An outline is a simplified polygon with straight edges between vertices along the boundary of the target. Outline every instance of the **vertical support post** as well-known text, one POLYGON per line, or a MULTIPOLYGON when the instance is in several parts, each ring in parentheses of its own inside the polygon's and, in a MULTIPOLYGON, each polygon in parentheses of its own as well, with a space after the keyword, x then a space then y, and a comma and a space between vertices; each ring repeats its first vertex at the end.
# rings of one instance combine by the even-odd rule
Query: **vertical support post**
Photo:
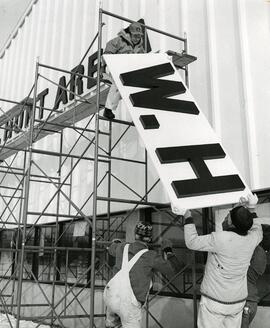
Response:
MULTIPOLYGON (((65 283, 65 294, 67 294, 68 290, 68 272, 69 264, 68 266, 69 260, 69 249, 66 249, 65 252, 65 278, 66 276, 65 283)), ((64 315, 68 314, 67 313, 66 311, 67 307, 67 299, 65 296, 64 303, 64 315)))
POLYGON ((111 194, 111 167, 112 165, 110 157, 111 157, 112 151, 112 123, 113 122, 109 121, 109 128, 108 147, 108 155, 109 159, 108 164, 108 192, 107 197, 108 195, 107 212, 107 238, 109 238, 110 234, 111 214, 110 216, 111 208, 111 204, 110 200, 111 194))
POLYGON ((146 305, 146 319, 145 328, 149 328, 149 299, 148 301, 149 296, 147 296, 146 303, 145 307, 146 305))
POLYGON ((146 53, 147 51, 147 29, 145 26, 144 31, 144 47, 146 53))
MULTIPOLYGON (((73 176, 73 164, 74 160, 72 157, 70 160, 70 171, 71 173, 69 179, 69 199, 73 198, 72 197, 72 192, 73 176)), ((69 201, 68 208, 68 213, 70 216, 71 212, 71 204, 69 201)))
MULTIPOLYGON (((59 239, 59 220, 60 198, 60 190, 59 188, 57 195, 57 202, 56 209, 57 213, 56 218, 56 227, 54 244, 54 248, 53 253, 54 251, 53 260, 53 273, 52 292, 51 305, 52 309, 54 308, 55 297, 56 285, 57 277, 59 277, 59 254, 57 248, 57 247, 59 243, 58 239, 59 239)), ((61 182, 61 175, 62 161, 63 143, 63 131, 61 131, 60 134, 60 138, 59 142, 60 142, 59 152, 60 152, 58 168, 57 172, 58 174, 58 183, 60 186, 61 182)), ((53 326, 55 320, 54 319, 54 311, 52 310, 51 313, 51 326, 53 326)))
MULTIPOLYGON (((148 201, 148 162, 147 151, 145 148, 145 192, 146 198, 145 196, 145 201, 148 201)), ((149 326, 149 306, 148 297, 150 296, 147 296, 146 303, 146 320, 145 327, 148 328, 149 326)))
POLYGON ((209 227, 208 223, 209 215, 209 209, 207 208, 203 208, 202 211, 202 224, 203 234, 208 234, 209 232, 209 227))
MULTIPOLYGON (((104 237, 104 239, 109 241, 110 237, 111 221, 111 204, 110 200, 111 194, 111 159, 110 159, 112 152, 112 123, 113 122, 109 121, 109 127, 108 146, 108 155, 109 159, 108 164, 108 190, 107 197, 108 195, 107 210, 107 235, 105 239, 104 237)), ((110 277, 110 272, 108 269, 107 272, 104 272, 105 274, 106 279, 108 280, 112 277, 110 277)), ((110 253, 106 252, 106 262, 109 263, 109 254, 110 253)), ((105 237, 105 233, 104 236, 105 237)))
MULTIPOLYGON (((38 277, 38 273, 39 259, 39 253, 35 252, 33 252, 32 255, 33 256, 32 261, 32 269, 31 280, 34 280, 36 276, 37 277, 38 277)), ((40 238, 40 227, 35 226, 34 231, 34 245, 37 246, 40 238)))
MULTIPOLYGON (((195 251, 192 251, 192 275, 193 295, 193 320, 194 328, 197 328, 197 302, 196 283, 196 264, 195 251)), ((188 66, 186 66, 185 69, 185 82, 187 86, 188 88, 189 86, 189 81, 188 66)), ((187 53, 188 53, 187 35, 188 34, 184 33, 184 52, 187 53)))
POLYGON ((192 251, 192 276, 193 294, 193 312, 194 328, 197 328, 197 301, 196 284, 196 266, 195 251, 192 251))
POLYGON ((145 196, 146 194, 145 199, 145 201, 148 201, 148 160, 147 151, 145 148, 145 196))
POLYGON ((19 268, 18 284, 17 297, 17 315, 16 328, 19 328, 20 324, 21 304, 22 291, 23 271, 25 252, 25 242, 27 221, 27 217, 29 196, 30 187, 31 169, 32 160, 33 140, 34 125, 36 104, 38 76, 39 62, 37 58, 35 73, 34 92, 33 101, 33 105, 31 113, 30 122, 28 147, 29 147, 28 157, 26 165, 26 171, 23 173, 25 174, 24 181, 24 200, 22 217, 23 231, 22 233, 21 252, 19 268))
POLYGON ((94 314, 95 284, 95 263, 96 241, 96 229, 97 207, 97 200, 98 178, 98 159, 99 151, 98 147, 99 139, 99 118, 100 96, 100 82, 101 58, 102 36, 102 9, 100 6, 99 11, 99 15, 98 38, 98 57, 97 80, 97 90, 96 105, 95 128, 95 143, 94 166, 94 171, 93 194, 93 206, 92 229, 92 234, 91 257, 91 262, 90 295, 91 293, 90 300, 90 328, 94 328, 94 314))
MULTIPOLYGON (((20 240, 19 237, 20 233, 19 233, 21 225, 21 221, 23 206, 23 189, 20 194, 21 199, 19 212, 18 223, 17 234, 15 242, 15 246, 16 250, 15 257, 13 254, 13 258, 14 264, 13 262, 11 274, 16 276, 15 273, 15 272, 18 268, 19 264, 19 245, 20 240)), ((13 309, 14 299, 15 289, 16 279, 14 278, 12 282, 12 297, 11 301, 12 305, 11 309, 11 313, 13 313, 13 309)), ((24 170, 26 166, 27 153, 28 152, 24 151, 24 155, 23 164, 24 170)), ((22 179, 25 179, 25 175, 24 178, 22 179)), ((15 315, 15 310, 14 313, 15 315)))

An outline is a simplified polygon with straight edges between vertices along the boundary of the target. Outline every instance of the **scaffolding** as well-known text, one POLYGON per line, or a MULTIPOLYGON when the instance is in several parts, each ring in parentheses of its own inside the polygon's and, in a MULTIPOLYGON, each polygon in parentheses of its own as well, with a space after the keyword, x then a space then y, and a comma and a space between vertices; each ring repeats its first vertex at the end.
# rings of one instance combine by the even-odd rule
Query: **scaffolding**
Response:
MULTIPOLYGON (((5 137, 0 151, 1 167, 1 200, 4 207, 0 221, 3 231, 12 235, 11 247, 1 247, 1 253, 6 253, 11 260, 10 265, 2 269, 0 284, 1 291, 0 296, 1 311, 4 312, 11 327, 10 315, 17 317, 16 328, 20 327, 21 320, 30 320, 35 322, 37 327, 44 324, 54 327, 68 327, 67 320, 76 319, 81 320, 82 327, 99 327, 105 311, 97 311, 97 291, 101 295, 102 289, 112 274, 106 249, 111 240, 121 233, 125 222, 140 208, 150 208, 166 217, 169 223, 155 239, 153 247, 158 247, 158 238, 172 227, 183 229, 183 224, 169 209, 167 203, 151 202, 148 196, 158 184, 159 180, 148 186, 148 160, 146 150, 142 161, 115 156, 113 152, 115 148, 129 131, 134 128, 134 123, 116 119, 109 121, 99 115, 99 111, 106 98, 108 90, 108 82, 102 78, 101 69, 103 14, 130 23, 135 21, 100 9, 99 14, 99 26, 97 34, 77 67, 83 62, 96 40, 98 40, 97 77, 90 77, 75 70, 70 71, 46 65, 36 61, 35 80, 27 98, 20 103, 5 99, 0 100, 13 103, 15 107, 9 112, 2 112, 0 119, 1 126, 5 124, 5 137), (74 101, 63 110, 38 106, 37 95, 38 85, 40 78, 60 88, 59 98, 65 93, 73 95, 74 101), (93 163, 93 189, 83 203, 77 204, 72 198, 73 180, 73 172, 83 163, 93 163), (115 161, 122 161, 142 166, 144 173, 144 193, 140 194, 113 173, 111 164, 115 161), (74 77, 90 80, 96 85, 94 90, 83 96, 68 89, 70 82, 64 86, 53 81, 41 73, 41 69, 58 71, 74 77), (88 247, 71 247, 63 246, 63 237, 74 223, 83 224, 88 230, 88 247), (54 190, 41 210, 33 210, 33 200, 38 196, 31 193, 35 184, 40 184, 40 189, 50 188, 54 190), (113 179, 133 194, 136 199, 124 199, 111 195, 113 179), (82 253, 87 254, 88 262, 81 273, 73 272, 79 269, 71 266, 70 257, 78 256, 82 253), (111 212, 113 203, 129 204, 132 208, 116 219, 111 212), (53 135, 55 147, 49 150, 39 146, 42 139, 53 135), (71 130, 77 137, 73 144, 67 147, 65 140, 65 130, 71 130), (49 230, 51 226, 51 246, 45 246, 44 227, 49 230), (98 209, 98 202, 106 203, 107 213, 99 214, 98 209), (117 126, 124 130, 114 142, 112 135, 117 126), (107 195, 99 195, 99 186, 106 183, 107 195), (41 294, 44 302, 37 302, 33 291, 41 294), (107 130, 103 131, 100 127, 100 120, 107 121, 107 130), (44 167, 42 159, 37 161, 37 156, 50 159, 44 161, 52 164, 44 167), (41 257, 46 257, 47 262, 39 267, 41 257), (61 205, 62 201, 68 204, 64 213, 61 205), (4 184, 8 178, 13 182, 13 186, 4 184), (100 142, 101 138, 107 145, 106 150, 100 142), (91 215, 87 214, 89 206, 93 209, 91 215), (51 220, 52 224, 42 222, 47 218, 51 220), (84 119, 84 126, 76 123, 84 119), (106 166, 101 176, 101 165, 106 166), (45 119, 39 113, 48 113, 45 119), (10 141, 12 134, 19 134, 10 141), (29 304, 29 293, 33 294, 29 304), (83 146, 81 140, 85 142, 83 146)), ((184 295, 191 290, 193 299, 194 327, 196 327, 197 307, 197 296, 196 287, 203 274, 196 269, 195 252, 190 252, 190 262, 172 278, 158 277, 163 283, 162 288, 151 293, 146 303, 146 328, 150 318, 160 327, 162 327, 149 308, 155 296, 168 294, 168 290, 175 295, 184 295), (173 283, 180 275, 185 277, 182 291, 173 283)), ((174 39, 183 44, 183 53, 187 54, 187 40, 143 24, 145 38, 147 31, 152 31, 174 39)), ((188 85, 188 66, 191 57, 183 57, 184 61, 179 65, 184 72, 186 84, 188 85)), ((203 219, 211 217, 211 211, 203 210, 203 219)))

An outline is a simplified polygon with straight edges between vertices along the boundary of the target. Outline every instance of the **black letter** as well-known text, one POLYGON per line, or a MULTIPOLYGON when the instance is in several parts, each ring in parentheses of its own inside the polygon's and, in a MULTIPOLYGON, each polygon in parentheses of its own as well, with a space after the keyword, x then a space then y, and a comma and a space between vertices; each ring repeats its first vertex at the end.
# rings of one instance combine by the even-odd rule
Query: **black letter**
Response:
POLYGON ((39 115, 39 119, 42 119, 43 117, 44 106, 45 102, 45 98, 49 92, 49 89, 47 88, 45 89, 37 95, 37 102, 40 101, 39 115))
POLYGON ((198 145, 161 148, 156 148, 156 153, 161 163, 164 164, 182 162, 189 162, 197 177, 197 179, 181 180, 172 182, 172 186, 178 198, 185 197, 189 197, 210 194, 229 192, 237 191, 245 189, 245 186, 238 175, 230 175, 213 177, 204 161, 208 159, 214 159, 223 158, 226 156, 220 144, 206 144, 204 145, 198 145))
POLYGON ((81 64, 72 69, 72 73, 73 72, 71 75, 70 82, 70 91, 72 92, 74 92, 69 94, 69 99, 72 100, 73 100, 75 96, 74 93, 76 92, 75 89, 75 85, 77 85, 77 90, 78 95, 81 95, 83 92, 83 83, 82 78, 84 77, 76 75, 75 73, 84 74, 84 66, 81 64))
POLYGON ((68 101, 66 88, 67 88, 66 84, 66 80, 65 76, 62 76, 59 81, 59 85, 58 87, 56 96, 55 101, 54 109, 58 109, 61 101, 62 102, 64 103, 62 104, 66 104, 68 101), (66 89, 63 89, 64 88, 66 89))
POLYGON ((32 107, 28 106, 25 106, 24 111, 25 115, 24 113, 24 128, 27 128, 29 124, 31 114, 32 110, 32 107))
MULTIPOLYGON (((88 59, 88 75, 89 77, 87 83, 87 88, 89 89, 96 85, 97 81, 97 80, 93 78, 95 73, 97 72, 97 64, 94 64, 98 57, 98 52, 93 53, 88 59)), ((101 54, 103 53, 103 49, 101 49, 101 54)))
POLYGON ((130 99, 134 107, 139 107, 155 109, 167 111, 179 112, 198 115, 199 111, 194 102, 167 98, 176 95, 185 93, 186 89, 182 82, 159 79, 158 78, 174 74, 174 67, 169 63, 168 63, 158 65, 121 74, 120 73, 120 78, 123 85, 144 88, 149 88, 150 90, 141 91, 130 95, 130 99))
POLYGON ((10 120, 6 122, 5 127, 4 134, 4 138, 3 139, 5 143, 6 141, 6 140, 11 138, 12 136, 12 132, 13 124, 12 120, 10 120))

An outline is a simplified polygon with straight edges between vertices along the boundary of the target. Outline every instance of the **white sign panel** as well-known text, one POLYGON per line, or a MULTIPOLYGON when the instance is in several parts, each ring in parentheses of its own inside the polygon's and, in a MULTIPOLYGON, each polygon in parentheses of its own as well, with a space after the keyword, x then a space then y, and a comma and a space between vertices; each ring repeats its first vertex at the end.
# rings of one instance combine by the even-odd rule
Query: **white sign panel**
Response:
POLYGON ((130 54, 126 55, 104 55, 105 60, 124 101, 129 109, 132 119, 142 139, 154 165, 171 201, 177 206, 190 209, 236 203, 240 197, 247 195, 250 191, 223 147, 206 118, 199 108, 176 69, 164 54, 130 54))

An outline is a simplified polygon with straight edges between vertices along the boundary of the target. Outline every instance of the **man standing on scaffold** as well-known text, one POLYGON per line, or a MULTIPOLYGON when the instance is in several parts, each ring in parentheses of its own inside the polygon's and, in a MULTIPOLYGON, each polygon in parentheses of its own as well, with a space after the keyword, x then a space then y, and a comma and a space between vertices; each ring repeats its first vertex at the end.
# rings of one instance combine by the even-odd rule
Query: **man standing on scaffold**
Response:
MULTIPOLYGON (((145 53, 145 50, 143 46, 143 40, 142 35, 143 37, 142 28, 140 23, 135 22, 131 24, 126 28, 120 31, 117 37, 107 42, 104 54, 132 54, 145 53)), ((120 100, 121 100, 121 96, 109 72, 108 73, 108 78, 112 83, 107 98, 104 111, 103 116, 110 120, 114 119, 116 115, 112 112, 116 110, 120 100)))

